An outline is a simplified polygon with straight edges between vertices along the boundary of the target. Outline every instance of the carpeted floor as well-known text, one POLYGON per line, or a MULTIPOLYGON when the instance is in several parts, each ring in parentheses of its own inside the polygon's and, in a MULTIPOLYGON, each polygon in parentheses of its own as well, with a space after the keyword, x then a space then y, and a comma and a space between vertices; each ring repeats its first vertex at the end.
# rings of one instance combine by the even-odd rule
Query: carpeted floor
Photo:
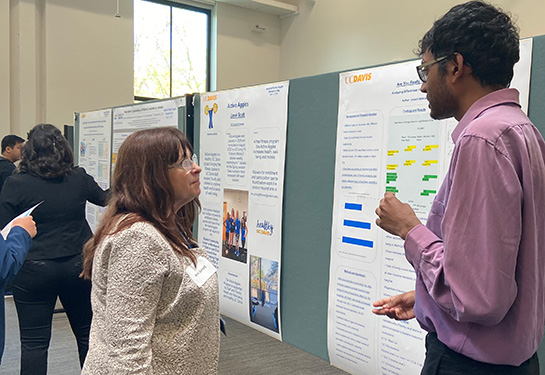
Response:
MULTIPOLYGON (((330 365, 323 360, 286 343, 281 342, 234 320, 224 317, 226 322, 227 336, 222 336, 219 370, 219 375, 299 375, 310 374, 314 375, 347 374, 341 370, 330 365)), ((76 375, 80 373, 75 342, 66 317, 65 313, 56 313, 53 319, 53 329, 51 345, 49 350, 48 375, 76 375)), ((0 369, 0 375, 17 375, 19 371, 19 353, 20 349, 17 318, 14 304, 11 297, 7 297, 5 301, 6 309, 6 346, 0 369)))

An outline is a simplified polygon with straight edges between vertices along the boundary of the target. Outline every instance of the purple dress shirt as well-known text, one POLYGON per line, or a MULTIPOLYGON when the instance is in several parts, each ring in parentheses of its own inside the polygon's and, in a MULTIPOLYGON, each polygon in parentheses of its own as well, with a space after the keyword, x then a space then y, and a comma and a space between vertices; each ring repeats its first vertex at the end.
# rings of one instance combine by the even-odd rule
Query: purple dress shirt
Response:
POLYGON ((475 102, 460 121, 452 135, 455 147, 447 175, 433 203, 426 226, 419 225, 408 233, 405 243, 406 257, 416 271, 416 300, 414 310, 417 319, 424 330, 437 333, 439 340, 456 352, 479 361, 496 364, 519 365, 535 353, 543 336, 545 305, 545 143, 539 132, 520 108, 517 90, 503 89, 491 93, 475 102))

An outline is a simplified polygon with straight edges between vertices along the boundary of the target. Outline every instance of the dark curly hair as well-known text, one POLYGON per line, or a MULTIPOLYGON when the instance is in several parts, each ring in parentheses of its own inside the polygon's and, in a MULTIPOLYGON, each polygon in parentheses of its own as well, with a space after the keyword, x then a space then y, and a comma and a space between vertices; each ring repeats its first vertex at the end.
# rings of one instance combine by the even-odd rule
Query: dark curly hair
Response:
MULTIPOLYGON (((466 64, 472 67, 473 76, 484 86, 505 88, 509 86, 513 75, 513 67, 519 59, 519 33, 509 14, 489 4, 479 1, 469 1, 469 2, 455 6, 447 12, 444 16, 437 20, 419 43, 418 55, 422 56, 428 50, 437 58, 444 56, 452 57, 456 52, 462 55, 466 64)), ((446 69, 446 60, 440 63, 440 71, 444 73, 446 69)))
POLYGON ((37 175, 45 179, 52 179, 67 175, 74 168, 73 159, 73 153, 69 143, 62 134, 60 130, 53 125, 49 124, 38 124, 28 132, 28 139, 23 148, 21 154, 21 161, 19 165, 19 172, 29 172, 37 175))

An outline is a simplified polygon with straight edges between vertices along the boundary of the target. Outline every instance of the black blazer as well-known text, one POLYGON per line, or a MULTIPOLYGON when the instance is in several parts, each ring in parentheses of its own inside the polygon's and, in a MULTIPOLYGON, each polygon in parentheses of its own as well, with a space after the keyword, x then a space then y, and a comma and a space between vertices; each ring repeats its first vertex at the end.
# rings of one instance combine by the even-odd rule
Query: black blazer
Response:
POLYGON ((88 175, 83 168, 76 167, 68 175, 53 179, 45 179, 32 173, 17 173, 7 178, 0 194, 0 229, 15 217, 29 208, 42 201, 44 202, 34 210, 32 214, 37 226, 37 234, 33 241, 33 245, 26 259, 33 260, 52 259, 80 254, 84 244, 93 234, 85 218, 85 207, 87 201, 102 206, 107 205, 108 192, 102 189, 95 181, 92 176, 88 175))

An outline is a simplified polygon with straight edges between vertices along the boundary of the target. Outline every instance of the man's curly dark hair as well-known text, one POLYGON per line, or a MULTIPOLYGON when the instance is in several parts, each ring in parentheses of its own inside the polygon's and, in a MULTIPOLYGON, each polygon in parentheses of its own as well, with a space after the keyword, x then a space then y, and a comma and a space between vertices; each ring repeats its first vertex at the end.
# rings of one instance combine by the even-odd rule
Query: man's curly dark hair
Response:
MULTIPOLYGON (((419 48, 417 52, 421 57, 428 49, 436 59, 444 56, 453 57, 456 52, 462 55, 466 64, 471 66, 474 76, 482 85, 497 88, 503 88, 508 87, 513 76, 513 67, 519 59, 519 33, 509 14, 489 4, 479 1, 469 1, 469 2, 455 6, 442 17, 437 20, 419 43, 419 48)), ((447 59, 440 63, 440 71, 445 72, 447 59)))

